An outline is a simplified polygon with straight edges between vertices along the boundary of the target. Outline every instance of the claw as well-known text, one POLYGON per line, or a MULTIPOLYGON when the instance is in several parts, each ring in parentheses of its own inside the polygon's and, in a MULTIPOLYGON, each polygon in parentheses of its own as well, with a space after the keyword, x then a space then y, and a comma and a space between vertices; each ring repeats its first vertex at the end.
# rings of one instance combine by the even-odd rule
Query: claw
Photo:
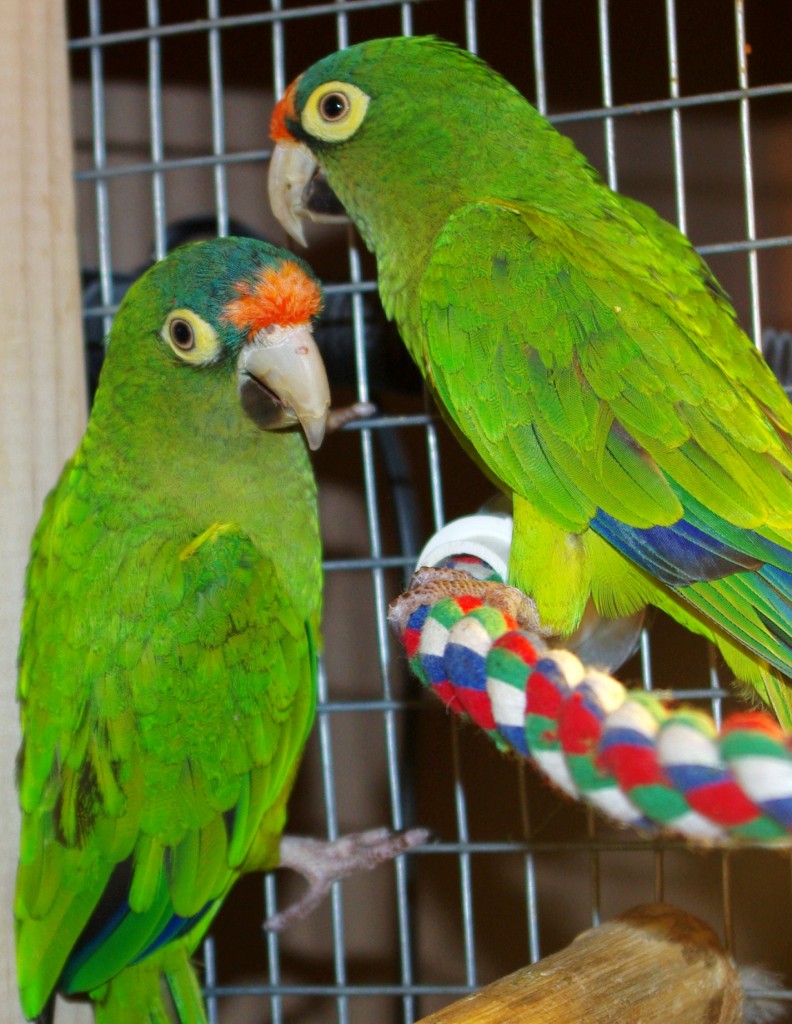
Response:
POLYGON ((303 876, 309 884, 308 890, 299 900, 264 921, 263 930, 278 932, 301 920, 314 910, 326 897, 333 883, 360 871, 368 871, 419 845, 426 843, 430 836, 429 831, 422 828, 394 831, 384 827, 346 835, 334 841, 317 840, 309 837, 283 836, 280 845, 280 866, 291 868, 303 876))

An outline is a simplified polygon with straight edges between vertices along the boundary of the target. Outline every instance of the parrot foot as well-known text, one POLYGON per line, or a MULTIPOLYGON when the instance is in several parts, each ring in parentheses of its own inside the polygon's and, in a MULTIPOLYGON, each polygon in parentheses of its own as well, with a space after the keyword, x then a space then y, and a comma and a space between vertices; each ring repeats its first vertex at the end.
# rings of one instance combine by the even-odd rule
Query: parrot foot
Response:
POLYGON ((487 605, 495 608, 516 620, 520 628, 544 638, 550 637, 553 633, 542 625, 534 601, 518 589, 496 581, 484 581, 476 579, 463 570, 446 568, 434 568, 422 566, 414 573, 408 590, 392 601, 388 609, 388 621, 396 633, 401 636, 411 615, 421 606, 435 604, 439 599, 464 595, 478 597, 487 605))
POLYGON ((309 884, 307 892, 298 900, 265 920, 263 930, 278 932, 303 919, 325 899, 333 883, 357 872, 370 870, 417 846, 424 844, 430 837, 429 831, 422 828, 394 831, 384 827, 346 835, 334 841, 325 841, 307 837, 283 835, 280 845, 280 867, 289 867, 304 877, 309 884))
POLYGON ((377 410, 376 406, 368 402, 357 402, 347 406, 335 409, 330 409, 326 427, 326 433, 335 432, 349 423, 368 418, 375 414, 377 410))

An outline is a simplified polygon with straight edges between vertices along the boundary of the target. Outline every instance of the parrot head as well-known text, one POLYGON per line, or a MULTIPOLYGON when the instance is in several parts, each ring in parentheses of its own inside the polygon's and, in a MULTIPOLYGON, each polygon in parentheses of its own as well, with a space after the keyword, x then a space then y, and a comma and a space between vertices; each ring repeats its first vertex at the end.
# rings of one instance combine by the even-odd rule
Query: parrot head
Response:
MULTIPOLYGON (((378 240, 403 224, 406 236, 420 236, 485 185, 486 176, 509 164, 509 144, 522 136, 509 125, 514 106, 503 98, 520 94, 472 53, 434 37, 397 37, 367 41, 321 59, 291 83, 274 109, 269 130, 276 145, 269 170, 269 197, 274 214, 292 237, 306 245, 302 221, 335 219, 346 210, 370 247, 376 250, 378 240)), ((529 107, 520 97, 518 107, 529 107)))
POLYGON ((255 239, 228 237, 188 244, 173 251, 138 279, 124 298, 113 324, 103 376, 123 375, 162 390, 164 397, 184 415, 193 395, 196 415, 207 417, 205 375, 226 386, 212 389, 221 416, 230 424, 242 418, 267 431, 301 424, 310 447, 316 450, 323 440, 330 402, 329 387, 323 362, 312 334, 312 322, 322 309, 321 287, 306 264, 285 251, 255 239))

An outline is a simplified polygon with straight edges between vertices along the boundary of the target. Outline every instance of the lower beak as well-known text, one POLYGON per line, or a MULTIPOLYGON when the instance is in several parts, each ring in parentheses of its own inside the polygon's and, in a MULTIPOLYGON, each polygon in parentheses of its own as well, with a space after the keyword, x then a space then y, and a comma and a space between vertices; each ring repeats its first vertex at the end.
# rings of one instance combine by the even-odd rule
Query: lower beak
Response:
POLYGON ((309 326, 304 324, 294 327, 269 327, 256 333, 242 351, 239 361, 239 380, 240 400, 247 415, 262 429, 281 429, 300 423, 310 448, 315 451, 321 444, 324 436, 330 402, 329 386, 323 361, 309 326))
POLYGON ((311 153, 302 143, 277 143, 273 152, 270 164, 268 183, 269 196, 272 212, 290 236, 305 247, 306 243, 303 225, 304 219, 319 222, 347 220, 344 209, 331 189, 323 172, 311 153))

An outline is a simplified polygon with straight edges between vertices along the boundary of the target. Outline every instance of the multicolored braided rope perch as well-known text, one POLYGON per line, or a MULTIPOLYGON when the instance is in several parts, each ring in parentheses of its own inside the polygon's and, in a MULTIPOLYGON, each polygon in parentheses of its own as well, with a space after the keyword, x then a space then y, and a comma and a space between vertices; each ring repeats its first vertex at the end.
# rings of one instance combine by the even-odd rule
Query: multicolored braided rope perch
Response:
POLYGON ((786 735, 772 716, 759 710, 728 715, 719 733, 710 715, 688 707, 669 707, 648 691, 628 690, 609 674, 586 667, 569 651, 548 648, 539 636, 520 628, 514 616, 487 604, 472 576, 480 576, 473 564, 470 591, 420 603, 407 613, 390 617, 401 625, 401 638, 413 672, 453 711, 473 720, 498 746, 530 760, 554 784, 574 799, 585 801, 616 822, 645 831, 671 830, 694 842, 713 843, 735 840, 761 842, 792 838, 792 736, 786 735))

